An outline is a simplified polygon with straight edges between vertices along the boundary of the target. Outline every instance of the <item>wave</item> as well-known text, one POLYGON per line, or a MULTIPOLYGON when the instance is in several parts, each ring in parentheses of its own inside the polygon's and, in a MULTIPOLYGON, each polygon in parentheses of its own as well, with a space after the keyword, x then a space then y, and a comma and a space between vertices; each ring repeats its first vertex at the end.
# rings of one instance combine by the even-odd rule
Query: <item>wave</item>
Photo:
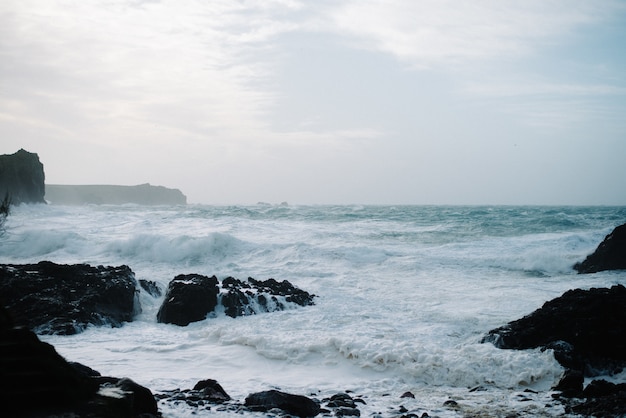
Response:
POLYGON ((106 245, 106 251, 114 254, 123 259, 131 259, 141 261, 193 265, 219 261, 239 255, 250 246, 246 243, 226 233, 215 232, 201 237, 194 237, 186 235, 171 237, 149 234, 140 234, 129 239, 113 241, 106 245))

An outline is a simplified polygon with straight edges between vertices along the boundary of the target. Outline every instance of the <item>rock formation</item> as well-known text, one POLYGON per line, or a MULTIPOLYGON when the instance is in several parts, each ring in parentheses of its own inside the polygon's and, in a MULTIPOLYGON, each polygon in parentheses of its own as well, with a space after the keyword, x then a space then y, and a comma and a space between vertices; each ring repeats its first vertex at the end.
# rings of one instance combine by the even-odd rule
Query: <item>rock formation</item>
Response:
POLYGON ((37 154, 28 152, 23 149, 21 149, 15 153, 10 155, 0 155, 0 199, 8 194, 12 204, 31 203, 45 203, 44 197, 45 193, 45 177, 42 163, 40 162, 37 154))
POLYGON ((0 264, 0 300, 12 314, 17 326, 22 326, 41 334, 74 334, 82 331, 89 325, 107 325, 117 327, 133 319, 134 315, 141 309, 136 298, 138 290, 134 274, 128 266, 110 267, 95 267, 84 264, 64 265, 43 261, 36 264, 15 265, 7 264, 0 264))
POLYGON ((596 250, 583 261, 574 265, 574 269, 581 273, 593 273, 606 270, 613 270, 626 269, 626 223, 615 228, 599 245, 596 250))
POLYGON ((522 318, 511 322, 499 328, 490 331, 482 342, 491 342, 499 348, 511 349, 550 348, 554 350, 557 361, 566 368, 583 371, 586 376, 595 376, 598 372, 615 371, 626 365, 626 288, 620 284, 609 288, 594 288, 587 290, 577 289, 568 291, 561 296, 545 303, 541 308, 522 318))
POLYGON ((169 284, 163 303, 157 315, 157 322, 168 323, 184 326, 192 322, 204 320, 210 314, 222 308, 226 315, 233 317, 283 310, 292 307, 313 305, 314 295, 297 288, 287 281, 279 282, 273 279, 261 281, 250 278, 246 282, 230 277, 223 280, 220 288, 218 279, 214 276, 210 277, 196 274, 176 276, 169 284))
POLYGON ((75 363, 70 363, 57 353, 52 345, 42 342, 33 332, 23 328, 15 327, 9 312, 0 305, 0 404, 4 413, 12 411, 12 416, 23 417, 70 417, 131 418, 156 418, 158 414, 157 403, 150 390, 141 386, 127 378, 104 377, 85 366, 75 363))
POLYGON ((171 189, 161 186, 155 186, 148 184, 143 184, 135 186, 105 185, 59 185, 47 184, 45 198, 51 204, 71 205, 94 204, 128 204, 155 205, 186 205, 186 197, 179 189, 171 189))

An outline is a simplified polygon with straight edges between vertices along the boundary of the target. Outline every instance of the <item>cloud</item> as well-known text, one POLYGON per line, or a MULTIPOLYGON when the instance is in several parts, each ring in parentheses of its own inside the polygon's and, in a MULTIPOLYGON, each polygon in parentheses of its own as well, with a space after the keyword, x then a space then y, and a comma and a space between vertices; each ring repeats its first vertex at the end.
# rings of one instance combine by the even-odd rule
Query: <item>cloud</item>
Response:
POLYGON ((362 48, 373 49, 390 54, 413 68, 428 68, 459 65, 473 62, 506 59, 532 54, 537 47, 567 33, 580 25, 595 22, 608 16, 623 5, 613 1, 560 0, 556 1, 532 0, 523 1, 507 0, 495 1, 483 0, 424 0, 419 2, 399 0, 353 0, 333 10, 332 19, 339 30, 353 37, 355 44, 362 48))

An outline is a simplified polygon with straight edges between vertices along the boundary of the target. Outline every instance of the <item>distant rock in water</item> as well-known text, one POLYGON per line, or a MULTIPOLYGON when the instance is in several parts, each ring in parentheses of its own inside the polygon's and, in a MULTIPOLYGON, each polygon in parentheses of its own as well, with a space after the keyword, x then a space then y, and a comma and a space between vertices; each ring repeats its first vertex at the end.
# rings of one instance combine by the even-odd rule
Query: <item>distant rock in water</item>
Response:
POLYGON ((97 204, 130 204, 153 205, 185 205, 187 200, 186 196, 178 189, 172 189, 161 186, 154 186, 147 183, 135 186, 105 185, 56 185, 50 184, 46 185, 46 190, 45 199, 51 204, 70 205, 97 204))
POLYGON ((606 270, 615 270, 626 269, 626 223, 615 228, 599 245, 596 250, 583 261, 574 265, 574 269, 581 273, 593 273, 606 270))
POLYGON ((554 350, 556 360, 564 367, 584 372, 588 376, 592 376, 599 372, 620 370, 626 363, 626 288, 620 284, 609 288, 594 288, 587 290, 577 289, 568 291, 561 296, 545 303, 541 308, 522 318, 490 331, 482 342, 491 342, 499 348, 512 349, 549 348, 554 350))
POLYGON ((235 317, 284 310, 292 307, 314 305, 313 300, 315 296, 294 286, 286 280, 279 282, 273 279, 261 281, 250 278, 246 282, 230 277, 223 280, 221 285, 215 276, 210 277, 195 274, 177 276, 170 282, 162 305, 157 313, 157 322, 168 323, 184 326, 190 323, 206 319, 208 315, 223 309, 224 313, 231 317, 235 317))
POLYGON ((31 203, 46 203, 44 199, 45 191, 45 178, 43 166, 37 154, 28 152, 23 149, 21 149, 15 153, 10 155, 0 155, 0 200, 8 193, 12 204, 31 203))
POLYGON ((89 325, 107 325, 116 327, 133 320, 134 315, 141 310, 137 296, 137 282, 134 274, 128 266, 110 267, 99 266, 93 267, 85 264, 63 265, 43 261, 36 264, 15 265, 9 264, 0 264, 0 301, 11 313, 16 325, 26 327, 39 334, 56 334, 67 335, 79 333, 89 325))

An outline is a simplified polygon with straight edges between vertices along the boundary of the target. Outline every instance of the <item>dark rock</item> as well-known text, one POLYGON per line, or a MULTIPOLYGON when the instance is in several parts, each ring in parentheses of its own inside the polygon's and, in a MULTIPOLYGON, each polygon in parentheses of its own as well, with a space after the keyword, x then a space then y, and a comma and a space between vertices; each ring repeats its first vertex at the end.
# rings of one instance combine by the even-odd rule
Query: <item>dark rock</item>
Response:
POLYGON ((335 409, 335 414, 337 417, 352 416, 357 416, 357 417, 361 415, 359 410, 355 408, 345 407, 338 407, 340 408, 335 409))
POLYGON ((143 279, 139 279, 139 283, 142 289, 146 291, 147 293, 156 298, 161 297, 162 295, 162 290, 160 286, 155 282, 154 281, 150 281, 143 279))
POLYGON ((546 303, 538 310, 522 318, 497 329, 492 330, 483 338, 483 342, 493 342, 498 348, 525 349, 541 347, 555 349, 555 357, 564 367, 580 370, 590 376, 603 372, 613 373, 620 371, 626 362, 626 288, 620 284, 609 288, 593 288, 589 290, 576 289, 568 291, 561 296, 546 303))
POLYGON ((602 380, 594 380, 583 390, 583 395, 586 399, 582 402, 578 401, 572 402, 566 399, 564 400, 566 413, 577 414, 589 417, 622 417, 626 416, 626 384, 615 384, 602 380))
POLYGON ((203 394, 209 402, 219 403, 231 400, 231 398, 217 381, 212 379, 209 379, 200 381, 194 386, 193 390, 198 391, 202 391, 203 394))
POLYGON ((606 270, 615 270, 626 269, 626 223, 617 227, 608 235, 604 239, 593 253, 586 257, 585 261, 574 264, 574 269, 581 273, 593 273, 606 270))
POLYGON ((46 261, 35 264, 16 265, 0 264, 0 299, 12 314, 15 325, 26 327, 40 334, 74 334, 82 331, 89 325, 107 325, 115 327, 122 326, 124 322, 132 321, 134 316, 140 309, 139 302, 136 298, 137 284, 133 273, 128 266, 110 267, 99 266, 95 267, 86 264, 62 265, 46 261))
POLYGON ((351 408, 355 408, 356 406, 354 399, 349 395, 345 393, 340 393, 332 396, 329 400, 327 406, 331 408, 346 407, 351 408))
POLYGON ((219 306, 223 307, 224 312, 227 316, 236 317, 283 310, 295 306, 304 306, 313 305, 314 295, 297 288, 287 281, 279 282, 273 279, 259 281, 249 277, 247 283, 229 276, 221 282, 221 293, 217 279, 214 275, 206 284, 207 277, 199 275, 180 275, 170 282, 163 304, 160 309, 157 318, 159 322, 172 323, 179 325, 186 325, 191 322, 203 320, 219 306))
POLYGON ((217 305, 217 296, 219 291, 218 284, 218 280, 215 276, 209 277, 197 274, 177 275, 169 284, 166 292, 165 299, 157 314, 157 320, 161 323, 168 323, 185 326, 192 322, 199 321, 206 319, 207 315, 214 310, 217 305))
POLYGON ((12 204, 31 203, 46 203, 44 199, 45 191, 45 178, 43 166, 37 154, 21 149, 14 154, 8 155, 0 155, 0 199, 8 194, 11 200, 12 204))
POLYGON ((412 392, 408 391, 404 393, 399 397, 402 398, 415 398, 415 396, 412 392))
POLYGON ((566 370, 559 382, 554 388, 554 390, 561 391, 563 396, 570 397, 581 397, 583 390, 584 377, 582 372, 578 370, 566 370))
POLYGON ((301 417, 312 417, 317 415, 320 411, 320 407, 318 403, 307 397, 300 395, 289 394, 275 390, 269 390, 248 395, 245 400, 245 406, 254 411, 259 411, 266 412, 273 409, 279 409, 293 415, 301 417))
POLYGON ((13 410, 16 416, 29 417, 54 417, 143 418, 156 417, 158 413, 156 402, 149 389, 136 384, 129 379, 104 378, 88 367, 67 362, 51 345, 43 342, 32 331, 22 328, 5 328, 0 331, 0 404, 5 412, 13 410))

